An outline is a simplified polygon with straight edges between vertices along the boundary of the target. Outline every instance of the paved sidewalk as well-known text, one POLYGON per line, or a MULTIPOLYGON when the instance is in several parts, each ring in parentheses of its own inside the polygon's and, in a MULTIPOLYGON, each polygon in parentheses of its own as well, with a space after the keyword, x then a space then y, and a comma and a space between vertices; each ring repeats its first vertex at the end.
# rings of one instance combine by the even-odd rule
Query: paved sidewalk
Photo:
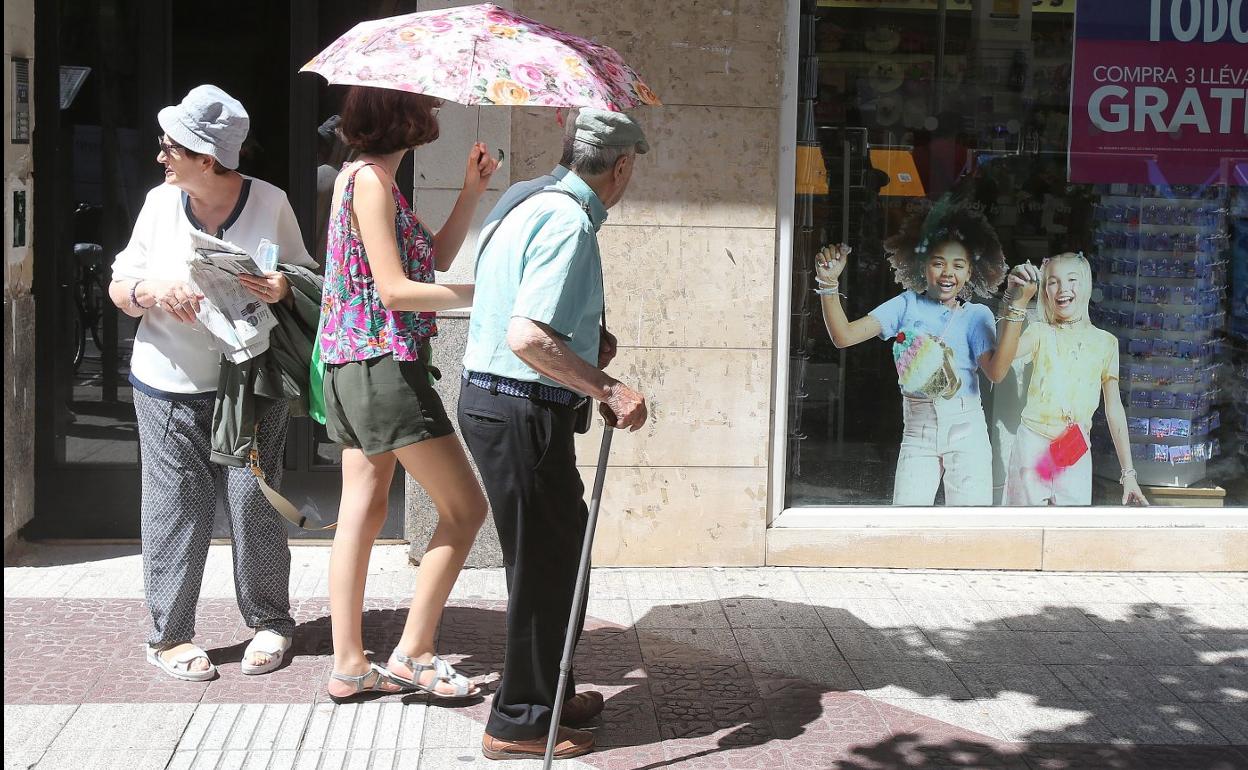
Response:
MULTIPOLYGON (((599 569, 593 576, 588 628, 578 651, 577 677, 609 698, 595 753, 559 768, 721 768, 725 770, 1008 768, 1035 770, 1135 768, 1248 769, 1248 574, 1061 574, 767 568, 763 569, 599 569)), ((291 663, 270 676, 242 677, 237 664, 249 636, 235 609, 228 547, 212 547, 200 607, 198 640, 222 669, 219 679, 201 685, 170 680, 142 660, 146 622, 138 548, 126 546, 26 546, 4 570, 4 768, 266 768, 535 768, 541 763, 491 764, 478 753, 488 703, 447 708, 415 695, 335 707, 324 695, 329 645, 325 547, 295 547, 291 598, 299 625, 291 663)), ((505 590, 501 570, 469 570, 459 580, 440 635, 439 649, 480 682, 493 683, 501 666, 505 590)), ((403 546, 376 548, 366 605, 365 638, 383 658, 399 635, 413 575, 403 546)))

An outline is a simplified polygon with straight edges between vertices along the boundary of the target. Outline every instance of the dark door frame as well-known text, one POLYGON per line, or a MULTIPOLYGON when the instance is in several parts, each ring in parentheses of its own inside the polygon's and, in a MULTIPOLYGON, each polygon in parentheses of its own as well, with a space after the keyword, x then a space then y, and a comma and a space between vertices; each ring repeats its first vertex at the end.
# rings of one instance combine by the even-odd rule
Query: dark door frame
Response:
MULTIPOLYGON (((63 183, 73 159, 60 151, 66 139, 60 108, 61 10, 59 1, 37 5, 35 15, 35 124, 32 148, 34 164, 33 223, 35 249, 33 293, 35 297, 35 518, 22 533, 27 537, 124 538, 137 536, 139 493, 137 465, 74 464, 72 481, 61 476, 64 465, 59 449, 58 406, 69 402, 73 376, 59 347, 68 334, 66 310, 72 306, 66 256, 72 254, 72 228, 66 226, 65 215, 73 210, 71 185, 63 183), (92 516, 67 521, 61 513, 86 506, 90 500, 92 516)), ((168 63, 170 40, 168 0, 139 0, 139 36, 144 44, 142 56, 168 63)), ((168 103, 170 72, 167 66, 137 68, 138 82, 134 83, 142 108, 154 115, 159 106, 168 103)), ((108 384, 115 394, 116 381, 108 384)))
MULTIPOLYGON (((66 256, 71 250, 71 228, 65 227, 64 214, 72 210, 72 191, 66 183, 73 159, 58 151, 64 138, 59 98, 62 4, 55 0, 38 6, 35 13, 34 136, 33 240, 38 254, 34 261, 35 331, 35 518, 22 532, 27 538, 130 539, 139 537, 140 473, 138 465, 63 463, 57 422, 69 400, 73 378, 57 348, 67 336, 66 312, 70 302, 66 256)), ((315 75, 299 74, 297 69, 317 52, 319 3, 290 0, 290 34, 288 134, 289 171, 285 189, 310 248, 316 239, 308 237, 315 222, 316 189, 315 185, 318 82, 315 75)), ((172 90, 172 0, 131 0, 141 7, 138 49, 154 66, 137 67, 141 110, 154 117, 159 108, 176 100, 172 90)), ((284 492, 295 504, 318 509, 326 519, 335 519, 341 482, 338 466, 314 464, 313 426, 308 418, 293 419, 288 437, 284 492)), ((390 508, 381 537, 402 538, 404 525, 404 475, 400 468, 391 491, 390 508)), ((287 525, 292 538, 325 538, 327 533, 310 533, 287 525)), ((220 514, 213 535, 227 535, 220 514)))

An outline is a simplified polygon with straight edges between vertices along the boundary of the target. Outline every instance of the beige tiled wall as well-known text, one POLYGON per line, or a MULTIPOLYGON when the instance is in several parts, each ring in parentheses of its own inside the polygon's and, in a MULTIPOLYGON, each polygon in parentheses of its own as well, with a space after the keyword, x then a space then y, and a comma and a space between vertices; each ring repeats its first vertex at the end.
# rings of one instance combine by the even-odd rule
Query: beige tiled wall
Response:
MULTIPOLYGON (((644 430, 615 436, 595 551, 597 565, 748 565, 764 563, 775 266, 777 159, 783 3, 704 0, 658 5, 630 0, 609 5, 581 0, 516 0, 518 11, 616 48, 658 94, 665 106, 636 109, 653 149, 640 159, 626 199, 613 209, 600 235, 608 293, 608 321, 623 348, 611 372, 646 393, 653 417, 644 430)), ((549 111, 524 110, 512 114, 513 175, 520 178, 547 172, 558 159, 560 130, 549 111)), ((578 449, 588 487, 601 433, 596 429, 582 439, 578 449)))
POLYGON ((808 566, 1077 571, 1248 571, 1248 531, 1241 527, 1112 527, 1092 528, 1070 527, 932 527, 920 528, 797 528, 775 527, 767 532, 768 564, 780 566, 808 566))

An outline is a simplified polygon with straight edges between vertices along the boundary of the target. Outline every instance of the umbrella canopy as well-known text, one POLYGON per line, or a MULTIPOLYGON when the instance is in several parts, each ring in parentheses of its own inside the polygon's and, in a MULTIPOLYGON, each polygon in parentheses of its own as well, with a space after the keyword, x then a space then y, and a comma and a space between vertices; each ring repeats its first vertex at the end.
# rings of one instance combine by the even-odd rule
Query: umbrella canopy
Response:
POLYGON ((300 69, 317 73, 333 84, 374 86, 425 94, 468 105, 518 105, 564 107, 590 107, 618 111, 641 105, 659 105, 657 97, 613 49, 567 33, 492 4, 416 13, 359 23, 300 69))

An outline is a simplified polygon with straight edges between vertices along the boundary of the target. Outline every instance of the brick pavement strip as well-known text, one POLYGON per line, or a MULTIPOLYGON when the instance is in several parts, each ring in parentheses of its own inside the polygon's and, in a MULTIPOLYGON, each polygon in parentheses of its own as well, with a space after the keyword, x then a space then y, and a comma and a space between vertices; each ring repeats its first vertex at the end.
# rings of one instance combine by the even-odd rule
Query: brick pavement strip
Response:
MULTIPOLYGON (((607 722, 599 730, 600 750, 563 768, 750 768, 897 767, 1090 768, 1248 767, 1248 623, 1241 623, 1245 576, 1135 576, 1036 575, 807 569, 661 570, 599 570, 593 580, 595 607, 607 618, 590 618, 578 652, 578 679, 607 693, 607 722)), ((60 547, 54 558, 32 558, 5 569, 5 768, 277 769, 494 767, 479 756, 479 742, 489 705, 483 701, 456 709, 415 694, 336 707, 323 697, 329 647, 326 599, 307 592, 323 590, 324 553, 296 548, 293 608, 299 624, 291 664, 266 677, 242 677, 236 665, 248 635, 221 580, 212 578, 200 608, 201 639, 220 666, 221 678, 205 685, 172 681, 142 661, 145 616, 135 553, 60 547), (68 677, 59 668, 65 650, 91 650, 68 677), (92 595, 90 586, 108 583, 107 596, 92 595)), ((502 659, 503 590, 500 570, 466 572, 443 622, 440 647, 467 670, 492 686, 502 659)), ((400 630, 411 571, 395 552, 379 549, 378 579, 366 601, 366 640, 384 656, 400 630)), ((229 555, 214 547, 209 570, 225 570, 229 555)), ((541 766, 535 761, 508 765, 509 769, 541 766)))

